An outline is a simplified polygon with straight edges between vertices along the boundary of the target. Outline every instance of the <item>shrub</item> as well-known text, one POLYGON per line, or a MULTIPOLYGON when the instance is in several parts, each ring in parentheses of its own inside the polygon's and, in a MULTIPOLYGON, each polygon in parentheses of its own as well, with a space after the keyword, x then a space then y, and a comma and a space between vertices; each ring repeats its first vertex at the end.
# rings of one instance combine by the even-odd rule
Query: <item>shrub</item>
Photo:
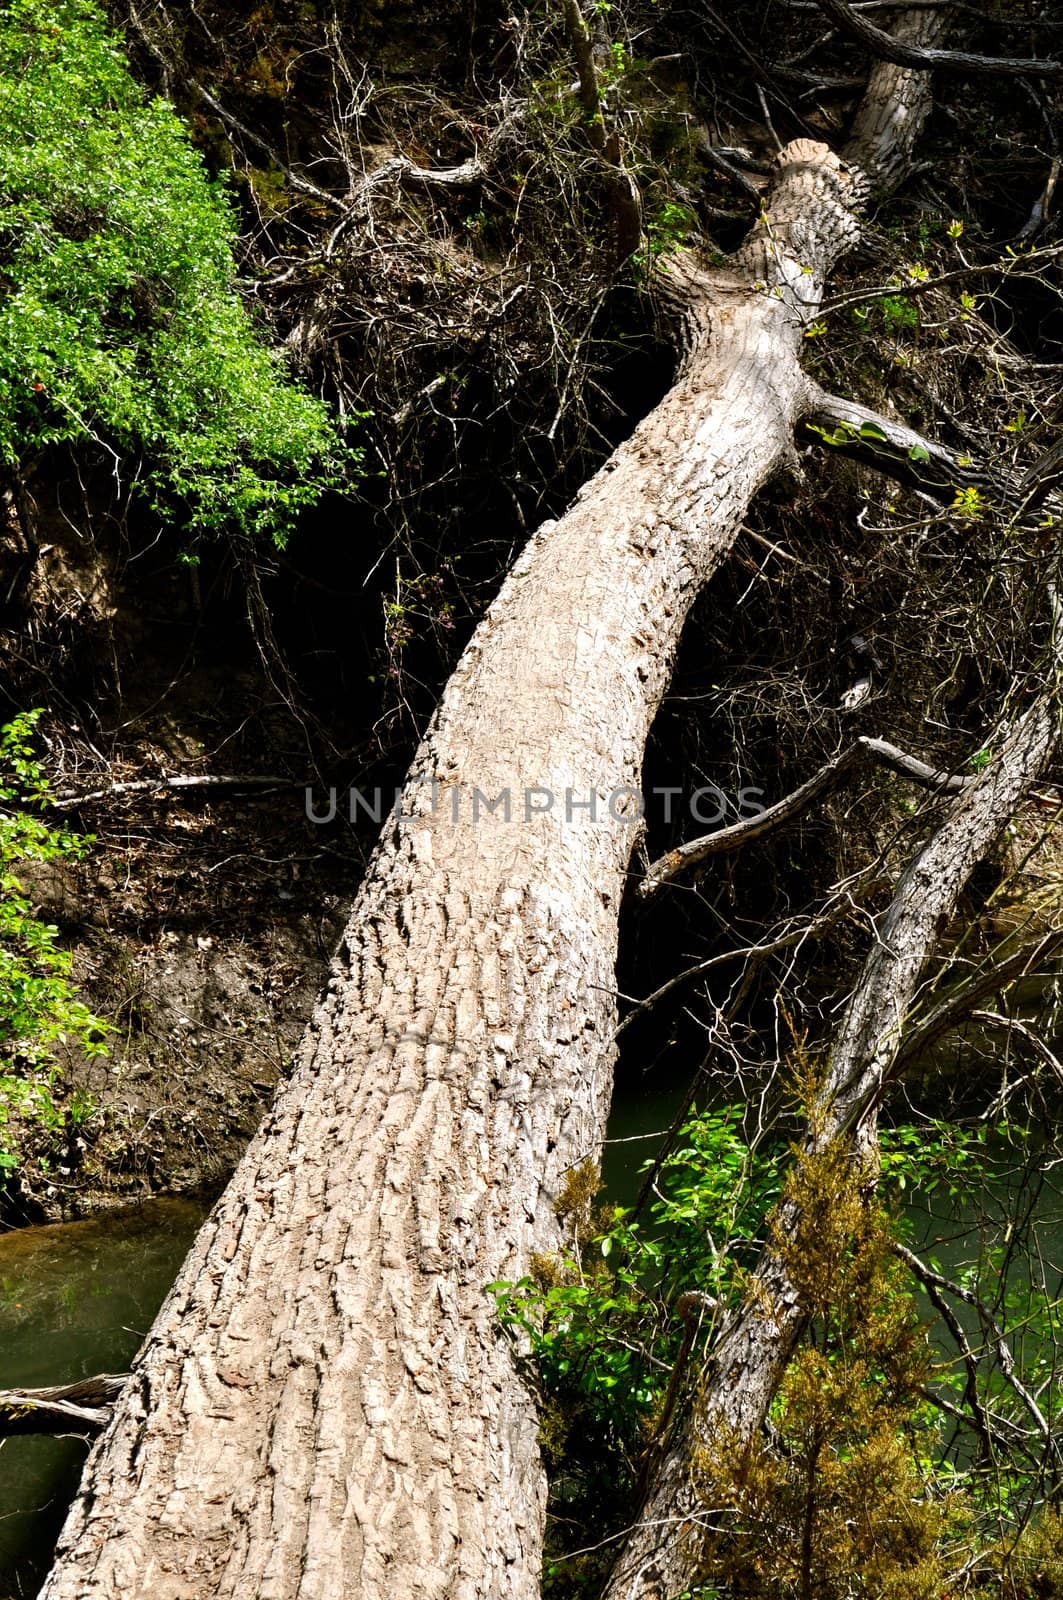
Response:
POLYGON ((13 0, 0 8, 0 460, 16 470, 44 446, 91 440, 107 449, 163 519, 181 521, 191 536, 230 527, 283 542, 297 514, 357 461, 358 453, 340 442, 324 404, 291 382, 278 357, 265 347, 239 294, 234 261, 237 228, 223 185, 211 179, 172 106, 148 97, 131 75, 121 47, 91 0, 13 0))
MULTIPOLYGON (((20 863, 76 859, 83 855, 91 840, 46 825, 39 813, 48 800, 48 786, 32 753, 32 733, 40 711, 20 715, 0 730, 0 1179, 22 1164, 33 1135, 54 1135, 66 1127, 66 1118, 54 1099, 60 1069, 54 1053, 60 1044, 70 1045, 89 1055, 104 1054, 107 1026, 79 999, 71 975, 72 957, 58 946, 58 929, 38 916, 16 870, 20 863)), ((72 1102, 75 1121, 89 1110, 83 1098, 72 1102)))

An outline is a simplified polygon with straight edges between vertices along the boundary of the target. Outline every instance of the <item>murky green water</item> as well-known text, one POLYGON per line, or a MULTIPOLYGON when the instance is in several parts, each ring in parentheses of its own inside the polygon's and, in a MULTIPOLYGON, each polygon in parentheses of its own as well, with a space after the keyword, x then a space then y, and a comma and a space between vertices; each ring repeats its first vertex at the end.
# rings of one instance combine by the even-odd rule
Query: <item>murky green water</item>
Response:
MULTIPOLYGON (((19 1230, 0 1235, 0 1387, 33 1387, 69 1381, 100 1372, 126 1371, 170 1286, 205 1213, 203 1203, 171 1197, 89 1221, 19 1230)), ((51 1548, 77 1484, 87 1445, 73 1438, 17 1437, 0 1441, 0 1600, 35 1595, 49 1564, 51 1548)))

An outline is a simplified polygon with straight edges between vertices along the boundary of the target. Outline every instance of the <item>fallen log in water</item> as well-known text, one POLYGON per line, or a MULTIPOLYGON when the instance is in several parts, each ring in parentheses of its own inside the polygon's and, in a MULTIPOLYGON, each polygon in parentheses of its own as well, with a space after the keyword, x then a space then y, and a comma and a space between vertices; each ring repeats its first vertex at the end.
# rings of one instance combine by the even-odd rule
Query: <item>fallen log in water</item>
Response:
POLYGON ((112 1406, 128 1380, 128 1375, 100 1374, 68 1384, 41 1388, 0 1390, 0 1436, 23 1434, 52 1434, 76 1432, 86 1428, 98 1429, 109 1420, 112 1406))

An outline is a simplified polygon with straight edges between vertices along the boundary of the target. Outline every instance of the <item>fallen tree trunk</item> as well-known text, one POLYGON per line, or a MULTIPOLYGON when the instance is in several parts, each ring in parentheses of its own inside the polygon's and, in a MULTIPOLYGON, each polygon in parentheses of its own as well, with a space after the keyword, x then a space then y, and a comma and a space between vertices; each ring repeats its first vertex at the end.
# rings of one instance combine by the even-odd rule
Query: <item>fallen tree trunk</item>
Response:
MULTIPOLYGON (((928 960, 970 874, 1008 825, 1030 784, 1042 774, 1058 742, 1059 698, 1055 682, 994 744, 1000 747, 990 766, 954 798, 939 825, 904 871, 832 1044, 827 1073, 809 1117, 808 1151, 816 1153, 843 1136, 853 1143, 854 1155, 874 1145, 874 1121, 879 1097, 905 1058, 905 1036, 928 960)), ((713 1438, 725 1438, 738 1449, 758 1433, 806 1322, 806 1309, 787 1269, 787 1242, 796 1236, 800 1220, 793 1202, 785 1203, 777 1219, 773 1242, 766 1248, 742 1305, 725 1323, 709 1354, 694 1412, 661 1463, 640 1518, 607 1588, 607 1600, 665 1600, 696 1585, 703 1570, 703 1515, 693 1465, 699 1449, 711 1451, 713 1438)), ((983 987, 970 985, 971 1005, 983 987)), ((996 989, 1008 981, 1001 972, 996 989)))
MULTIPOLYGON (((589 483, 564 517, 534 535, 460 660, 376 853, 294 1071, 200 1235, 144 1346, 112 1423, 91 1454, 43 1598, 327 1600, 528 1600, 538 1592, 545 1499, 534 1400, 497 1328, 484 1284, 526 1274, 533 1254, 556 1244, 555 1201, 568 1168, 599 1153, 612 1086, 617 913, 635 832, 642 753, 691 603, 734 541, 750 498, 792 452, 794 426, 813 401, 798 361, 803 332, 834 261, 855 240, 863 177, 819 143, 800 139, 780 152, 764 220, 723 268, 684 251, 662 263, 662 291, 681 317, 684 352, 675 387, 589 483)), ((863 125, 870 165, 910 143, 927 97, 902 72, 875 75, 863 125)))

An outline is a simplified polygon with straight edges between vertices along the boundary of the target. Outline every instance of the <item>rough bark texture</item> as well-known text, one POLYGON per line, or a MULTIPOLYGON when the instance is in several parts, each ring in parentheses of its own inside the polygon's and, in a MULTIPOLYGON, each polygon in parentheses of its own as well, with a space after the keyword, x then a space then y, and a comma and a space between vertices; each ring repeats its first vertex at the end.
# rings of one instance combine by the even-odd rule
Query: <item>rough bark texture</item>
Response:
POLYGON ((293 1075, 205 1226, 149 1336, 112 1423, 91 1455, 44 1597, 242 1600, 527 1597, 537 1594, 544 1504, 534 1404, 495 1325, 485 1283, 519 1276, 555 1238, 554 1202, 568 1167, 600 1149, 611 1084, 617 910, 635 829, 608 796, 639 783, 642 754, 689 606, 732 542, 750 497, 786 454, 807 393, 798 362, 802 326, 838 253, 853 240, 855 179, 824 146, 802 140, 782 151, 768 220, 724 270, 709 274, 691 254, 668 263, 670 295, 686 309, 689 347, 675 388, 587 486, 566 516, 535 534, 464 654, 416 759, 403 802, 386 829, 293 1075), (551 792, 553 811, 525 816, 525 789, 551 792), (513 820, 476 805, 510 791, 513 820))
MULTIPOLYGON (((934 101, 929 72, 894 62, 883 62, 872 71, 865 96, 850 128, 849 157, 859 162, 881 187, 892 188, 904 174, 934 101)), ((919 51, 933 44, 946 30, 945 12, 909 11, 899 17, 893 35, 895 41, 919 51)))
MULTIPOLYGON (((810 1148, 821 1148, 847 1133, 858 1143, 858 1123, 871 1114, 901 1052, 905 1027, 940 931, 970 875, 1013 816, 1028 784, 1042 773, 1057 743, 1058 699, 1054 686, 1014 724, 992 765, 952 801, 943 821, 903 873, 833 1042, 828 1073, 811 1124, 810 1148)), ((698 1447, 721 1437, 738 1444, 752 1439, 760 1428, 805 1323, 805 1309, 790 1279, 783 1247, 767 1248, 742 1307, 730 1318, 712 1349, 696 1409, 667 1454, 636 1529, 607 1588, 607 1600, 667 1600, 696 1584, 703 1564, 699 1498, 690 1472, 698 1447)), ((798 1219, 792 1203, 782 1208, 776 1233, 783 1238, 794 1234, 798 1219)))

